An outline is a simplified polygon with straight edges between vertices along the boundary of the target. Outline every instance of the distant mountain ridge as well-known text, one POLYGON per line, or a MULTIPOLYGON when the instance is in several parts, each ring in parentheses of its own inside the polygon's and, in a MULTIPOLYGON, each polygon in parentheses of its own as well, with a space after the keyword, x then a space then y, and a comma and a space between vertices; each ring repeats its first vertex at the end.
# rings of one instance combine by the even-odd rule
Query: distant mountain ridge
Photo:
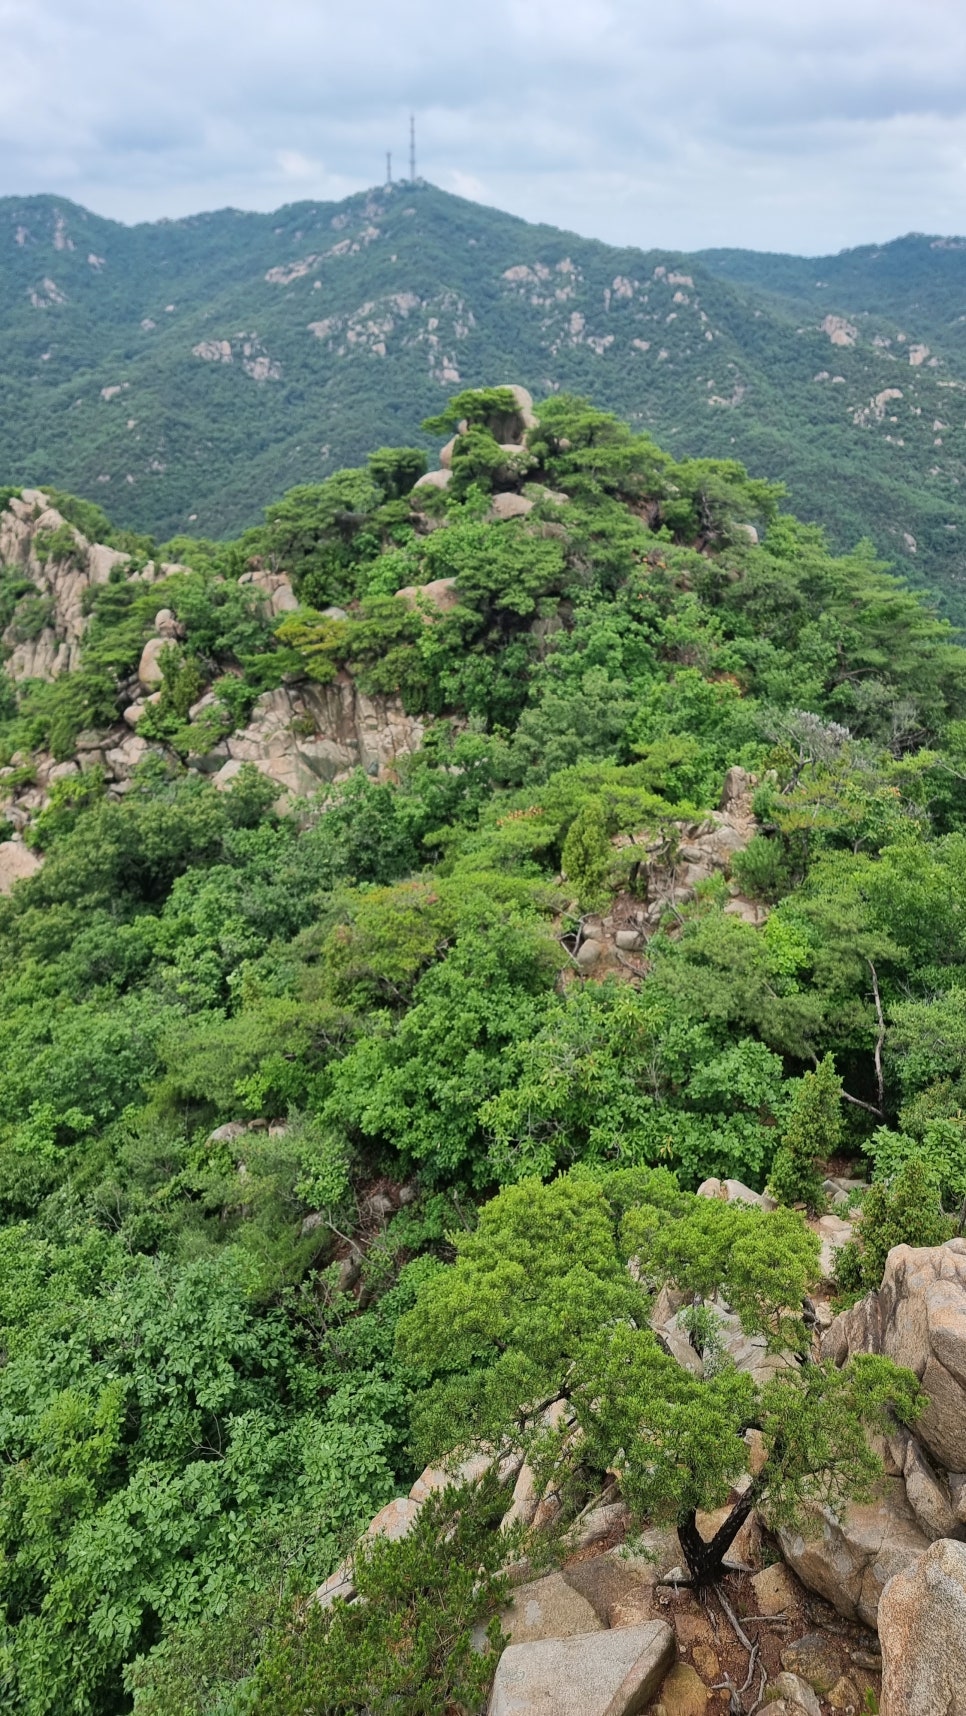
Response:
POLYGON ((795 510, 827 526, 837 547, 865 535, 914 582, 940 589, 951 614, 966 615, 966 240, 918 236, 817 260, 721 249, 697 254, 619 248, 520 220, 417 182, 385 186, 335 204, 300 203, 268 215, 225 211, 127 228, 52 196, 0 199, 0 336, 4 357, 0 477, 12 483, 53 484, 100 501, 118 522, 162 536, 237 533, 283 490, 359 460, 379 440, 430 445, 418 426, 457 388, 512 376, 540 395, 558 389, 587 393, 683 453, 739 458, 757 474, 785 481, 795 510))

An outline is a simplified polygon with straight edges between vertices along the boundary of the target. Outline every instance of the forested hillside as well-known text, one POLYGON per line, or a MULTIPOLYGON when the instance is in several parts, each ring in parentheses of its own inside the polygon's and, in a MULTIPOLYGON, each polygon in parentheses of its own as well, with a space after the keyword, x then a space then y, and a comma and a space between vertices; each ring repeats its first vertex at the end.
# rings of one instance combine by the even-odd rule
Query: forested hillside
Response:
MULTIPOLYGON (((468 1642, 505 1596, 495 1479, 459 1510, 437 1498, 412 1539, 374 1551, 363 1606, 306 1604, 377 1509, 408 1490, 426 1457, 523 1432, 533 1405, 569 1393, 584 1439, 552 1443, 565 1524, 616 1470, 638 1520, 692 1527, 696 1510, 727 1503, 756 1424, 779 1472, 768 1518, 788 1522, 803 1498, 860 1491, 876 1473, 861 1426, 916 1412, 913 1381, 882 1361, 792 1367, 761 1385, 720 1358, 712 1300, 720 1287, 746 1330, 804 1356, 803 1301, 821 1266, 805 1214, 823 1209, 827 1174, 873 1179, 838 1289, 877 1285, 889 1244, 946 1238, 965 1195, 966 657, 948 628, 863 548, 842 557, 737 463, 681 459, 582 400, 493 389, 445 401, 425 438, 449 442, 436 472, 383 421, 366 464, 280 498, 246 537, 225 544, 180 537, 152 555, 69 495, 8 491, 0 524, 5 671, 0 692, 0 1240, 0 1672, 4 1709, 34 1716, 480 1710, 496 1655, 468 1642), (648 1327, 654 1298, 670 1282, 689 1305, 698 1376, 674 1361, 648 1327), (772 1188, 778 1208, 738 1206, 692 1195, 709 1175, 772 1188)), ((193 364, 179 357, 186 385, 271 393, 234 365, 193 364)), ((261 223, 221 217, 250 257, 261 223)))
POLYGON ((265 216, 231 211, 127 228, 53 197, 7 198, 0 205, 0 330, 5 352, 5 394, 0 420, 0 475, 10 482, 46 483, 103 502, 118 525, 164 536, 183 529, 221 538, 255 522, 261 508, 293 483, 320 480, 388 438, 428 446, 418 426, 459 385, 479 385, 513 374, 539 395, 560 389, 587 393, 685 456, 735 456, 767 478, 785 483, 798 515, 826 526, 841 552, 866 536, 915 583, 939 588, 952 614, 962 615, 966 356, 961 309, 966 255, 954 241, 913 238, 819 262, 721 251, 691 258, 654 250, 619 249, 516 219, 421 184, 403 183, 332 204, 301 203, 265 216))

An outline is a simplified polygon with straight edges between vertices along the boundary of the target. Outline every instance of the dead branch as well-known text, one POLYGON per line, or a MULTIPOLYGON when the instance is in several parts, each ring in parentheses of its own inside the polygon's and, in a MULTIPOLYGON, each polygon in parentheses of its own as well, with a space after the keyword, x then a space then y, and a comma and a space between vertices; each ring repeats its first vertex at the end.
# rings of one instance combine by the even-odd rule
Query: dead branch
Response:
POLYGON ((884 1104, 884 1084, 882 1068, 882 1050, 885 1038, 886 1030, 876 972, 873 962, 870 957, 867 962, 870 970, 878 1024, 878 1033, 874 1055, 876 1072, 878 1100, 880 1111, 884 1104))

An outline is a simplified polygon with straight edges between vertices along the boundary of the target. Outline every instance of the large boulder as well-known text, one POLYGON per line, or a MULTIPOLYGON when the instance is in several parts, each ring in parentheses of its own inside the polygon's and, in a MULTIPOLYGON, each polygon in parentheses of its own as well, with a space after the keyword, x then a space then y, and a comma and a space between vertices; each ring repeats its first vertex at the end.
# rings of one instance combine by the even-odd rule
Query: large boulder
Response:
POLYGON ((163 684, 162 658, 165 650, 172 648, 172 639, 169 635, 152 637, 144 645, 138 667, 138 679, 143 692, 152 692, 158 690, 163 684))
POLYGON ((228 788, 244 763, 252 763, 283 791, 305 796, 345 777, 359 766, 377 780, 392 777, 401 758, 418 748, 423 736, 424 722, 406 713, 397 697, 366 696, 348 673, 341 673, 329 685, 300 687, 299 692, 283 687, 263 694, 254 704, 248 725, 226 740, 229 759, 213 777, 217 788, 228 788))
POLYGON ((412 493, 415 494, 419 489, 428 488, 444 489, 448 487, 452 477, 452 470, 447 468, 428 472, 421 476, 414 485, 412 493))
POLYGON ((492 522, 505 521, 515 518, 527 516, 533 509, 535 503, 522 495, 512 492, 506 492, 493 495, 487 518, 492 522))
POLYGON ((35 874, 41 866, 42 859, 19 840, 9 840, 0 843, 0 895, 9 895, 16 882, 35 874))
POLYGON ((408 607, 413 608, 422 605, 427 605, 442 613, 451 611, 459 605, 459 598, 456 587, 456 579, 450 577, 434 580, 419 586, 414 585, 403 587, 395 592, 396 598, 405 602, 408 607))
POLYGON ((488 1707, 488 1716, 637 1716, 657 1692, 675 1657, 675 1634, 666 1622, 655 1620, 640 1626, 508 1646, 500 1658, 488 1707))
POLYGON ((596 1633, 603 1630, 603 1625, 590 1601, 569 1583, 564 1574, 555 1572, 516 1588, 508 1608, 501 1615, 501 1628, 513 1645, 551 1638, 556 1639, 596 1633))
POLYGON ((916 1373, 929 1400, 916 1425, 916 1438, 939 1465, 954 1473, 966 1473, 966 1239, 956 1238, 941 1246, 918 1248, 898 1246, 889 1253, 881 1287, 835 1319, 822 1340, 822 1354, 840 1366, 855 1352, 881 1353, 916 1373))
POLYGON ((45 622, 39 630, 31 624, 29 636, 22 636, 16 612, 2 637, 8 654, 3 667, 9 678, 17 681, 30 678, 53 679, 80 666, 81 642, 89 620, 85 599, 91 587, 107 582, 116 568, 129 564, 130 557, 105 545, 91 543, 54 508, 43 491, 27 489, 10 499, 0 516, 0 565, 19 571, 34 584, 36 595, 29 593, 23 602, 42 600, 46 607, 45 622), (51 552, 50 537, 57 535, 57 547, 51 552))
POLYGON ((881 1716, 966 1716, 966 1545, 945 1540, 936 1542, 915 1564, 894 1577, 887 1585, 879 1606, 879 1636, 883 1659, 881 1716))
POLYGON ((929 1547, 929 1540, 920 1527, 907 1500, 901 1478, 884 1479, 881 1496, 871 1505, 849 1504, 837 1518, 829 1509, 816 1506, 811 1511, 810 1524, 803 1532, 784 1527, 778 1533, 783 1555, 802 1583, 820 1594, 843 1615, 875 1629, 880 1598, 888 1581, 918 1560, 929 1547))

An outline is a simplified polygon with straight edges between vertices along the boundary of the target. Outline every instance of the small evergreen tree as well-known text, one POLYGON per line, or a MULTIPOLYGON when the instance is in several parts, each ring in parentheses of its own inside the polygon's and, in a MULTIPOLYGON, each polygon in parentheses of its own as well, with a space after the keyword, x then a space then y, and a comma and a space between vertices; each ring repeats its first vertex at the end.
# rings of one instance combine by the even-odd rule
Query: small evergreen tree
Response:
POLYGON ((592 909, 601 905, 607 896, 607 877, 610 852, 604 811, 599 799, 590 799, 581 808, 571 824, 563 846, 562 863, 564 873, 576 891, 582 908, 592 909))
POLYGON ((850 1243, 837 1258, 836 1279, 844 1291, 874 1290, 880 1287, 889 1251, 900 1244, 920 1247, 940 1245, 953 1236, 956 1222, 943 1211, 938 1178, 928 1162, 917 1156, 908 1159, 890 1181, 883 1180, 873 1183, 864 1201, 857 1225, 857 1240, 850 1243))
POLYGON ((427 1455, 439 1455, 466 1441, 516 1437, 555 1468, 555 1486, 567 1493, 567 1463, 584 1471, 620 1470, 622 1491, 637 1518, 674 1524, 694 1581, 711 1583, 722 1574, 725 1555, 752 1508, 759 1507, 773 1525, 793 1523, 810 1501, 833 1505, 871 1493, 882 1466, 867 1444, 867 1431, 914 1419, 920 1402, 916 1379, 887 1360, 862 1354, 845 1366, 792 1362, 762 1387, 720 1354, 706 1374, 696 1376, 665 1351, 649 1325, 650 1288, 667 1281, 702 1299, 718 1284, 748 1332, 764 1332, 771 1343, 806 1347, 792 1315, 817 1267, 817 1242, 794 1213, 732 1206, 680 1193, 670 1173, 642 1170, 592 1176, 579 1170, 545 1186, 532 1179, 507 1189, 484 1207, 478 1229, 456 1240, 457 1262, 424 1282, 414 1307, 397 1324, 397 1347, 404 1361, 425 1366, 437 1379, 415 1414, 427 1455), (710 1543, 698 1531, 697 1514, 722 1506, 750 1463, 745 1433, 752 1426, 761 1431, 768 1459, 710 1543), (580 1435, 547 1440, 524 1404, 568 1395, 580 1435))
POLYGON ((807 1071, 796 1090, 780 1146, 773 1160, 770 1177, 770 1189, 780 1203, 804 1203, 811 1212, 819 1209, 823 1201, 822 1180, 815 1162, 830 1159, 841 1141, 843 1126, 841 1111, 841 1080, 836 1071, 833 1057, 827 1054, 812 1073, 807 1071))

